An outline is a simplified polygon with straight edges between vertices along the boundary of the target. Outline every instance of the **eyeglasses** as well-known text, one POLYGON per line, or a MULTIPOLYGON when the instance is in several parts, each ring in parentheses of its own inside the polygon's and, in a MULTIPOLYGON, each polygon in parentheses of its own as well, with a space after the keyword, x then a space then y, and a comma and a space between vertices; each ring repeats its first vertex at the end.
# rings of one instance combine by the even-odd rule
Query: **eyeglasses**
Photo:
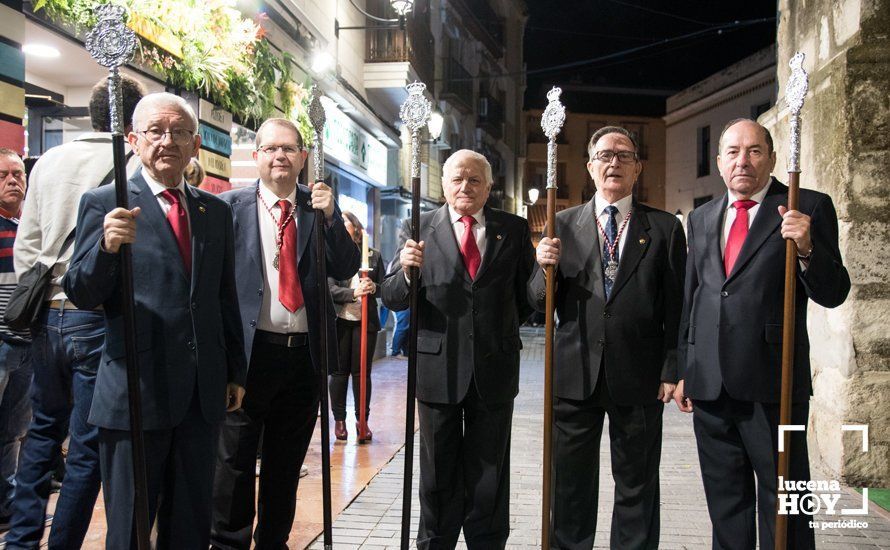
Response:
POLYGON ((621 151, 604 150, 594 153, 592 158, 604 163, 609 163, 617 156, 620 163, 631 163, 637 161, 637 156, 635 152, 631 151, 621 151))
POLYGON ((266 146, 261 146, 257 148, 257 151, 260 151, 265 154, 270 156, 275 154, 279 149, 287 156, 295 156, 302 151, 302 147, 298 146, 282 145, 268 145, 266 146))
POLYGON ((156 128, 152 128, 147 130, 137 130, 136 133, 141 134, 151 143, 158 143, 164 140, 166 135, 169 134, 174 144, 179 145, 185 145, 190 143, 195 134, 191 131, 186 129, 176 129, 164 131, 156 128))

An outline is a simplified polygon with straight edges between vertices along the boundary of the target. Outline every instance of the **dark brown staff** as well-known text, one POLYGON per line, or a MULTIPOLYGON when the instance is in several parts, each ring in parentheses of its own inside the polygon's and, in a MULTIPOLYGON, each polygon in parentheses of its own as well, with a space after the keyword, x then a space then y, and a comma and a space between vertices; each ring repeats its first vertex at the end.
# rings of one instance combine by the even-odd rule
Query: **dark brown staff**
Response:
MULTIPOLYGON (((331 301, 327 281, 326 269, 325 216, 323 210, 315 209, 316 253, 316 279, 319 304, 320 340, 319 351, 321 356, 319 377, 321 421, 321 442, 323 509, 323 543, 325 550, 332 550, 332 515, 330 453, 330 431, 328 385, 329 359, 328 354, 329 345, 328 338, 328 305, 331 301)), ((313 85, 311 91, 312 98, 308 110, 309 117, 315 133, 316 147, 313 162, 316 182, 322 181, 324 164, 323 153, 323 137, 326 118, 324 108, 320 100, 321 94, 317 86, 313 85)))
MULTIPOLYGON (((798 252, 795 240, 788 238, 786 242, 782 360, 779 429, 778 476, 784 479, 788 478, 790 459, 790 432, 781 428, 791 423, 795 327, 795 300, 798 269, 798 252)), ((797 52, 789 62, 792 70, 786 89, 786 101, 790 110, 790 129, 788 210, 798 210, 800 163, 800 115, 808 88, 808 76, 803 67, 804 53, 797 52)), ((775 545, 776 550, 784 550, 787 545, 787 515, 779 513, 777 498, 775 545)))
MULTIPOLYGON (((406 401, 405 458, 404 466, 401 538, 400 549, 405 550, 409 549, 413 468, 417 353, 418 324, 419 322, 418 299, 420 273, 418 268, 412 267, 409 271, 409 346, 406 401)), ((431 115, 432 105, 424 96, 426 85, 418 81, 407 86, 408 95, 400 110, 400 118, 411 133, 411 181, 412 187, 411 238, 416 242, 420 242, 419 229, 420 199, 420 132, 427 123, 431 115)))
MULTIPOLYGON (((555 285, 556 273, 553 265, 548 265, 545 269, 545 337, 544 410, 542 509, 542 548, 550 549, 549 541, 551 516, 552 442, 552 397, 555 285)), ((555 86, 547 94, 548 104, 543 113, 541 123, 542 130, 548 139, 547 156, 547 204, 546 237, 555 239, 555 217, 557 193, 556 170, 557 149, 556 138, 565 122, 565 109, 559 100, 561 89, 555 86)))
MULTIPOLYGON (((125 25, 126 9, 122 6, 107 4, 96 9, 98 21, 86 38, 86 46, 91 56, 101 65, 109 69, 108 90, 113 153, 116 202, 117 207, 129 209, 122 115, 123 108, 118 69, 132 58, 136 45, 135 33, 125 25)), ((139 550, 150 550, 150 533, 145 455, 135 323, 135 307, 133 281, 132 252, 130 244, 122 244, 120 248, 121 313, 123 319, 130 433, 132 442, 132 457, 134 481, 134 510, 137 546, 139 550)))

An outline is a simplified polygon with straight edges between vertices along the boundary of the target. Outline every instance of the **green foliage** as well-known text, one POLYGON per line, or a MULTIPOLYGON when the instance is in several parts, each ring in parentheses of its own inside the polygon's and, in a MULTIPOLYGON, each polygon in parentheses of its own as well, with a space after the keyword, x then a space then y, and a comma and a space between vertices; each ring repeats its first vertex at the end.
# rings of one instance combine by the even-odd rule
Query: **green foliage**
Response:
MULTIPOLYGON (((75 32, 84 35, 95 23, 95 8, 110 1, 127 7, 131 19, 147 24, 168 39, 181 43, 181 57, 140 36, 134 61, 162 74, 168 85, 199 94, 215 104, 237 115, 246 123, 257 123, 274 114, 277 108, 292 117, 305 137, 310 137, 303 130, 309 123, 299 93, 302 87, 291 82, 293 57, 285 52, 277 55, 264 37, 265 32, 258 22, 265 17, 262 13, 253 22, 236 10, 234 0, 35 0, 33 7, 35 12, 43 10, 49 18, 73 28, 75 32)), ((169 42, 158 40, 168 46, 169 42)))

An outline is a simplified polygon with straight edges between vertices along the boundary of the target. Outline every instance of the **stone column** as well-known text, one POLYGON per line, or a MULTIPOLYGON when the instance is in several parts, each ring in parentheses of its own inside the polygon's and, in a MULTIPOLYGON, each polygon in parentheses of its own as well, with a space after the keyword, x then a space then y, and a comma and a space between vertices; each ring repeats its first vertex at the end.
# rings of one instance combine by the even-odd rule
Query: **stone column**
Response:
POLYGON ((838 0, 826 1, 779 0, 778 57, 779 102, 760 119, 773 132, 778 156, 775 175, 784 180, 788 154, 788 112, 783 93, 790 73, 788 61, 797 50, 806 53, 805 67, 810 76, 809 92, 802 115, 801 186, 825 192, 832 197, 838 211, 841 251, 852 280, 852 290, 845 304, 831 311, 810 303, 808 313, 814 388, 808 431, 811 463, 823 471, 813 473, 839 479, 853 486, 890 486, 890 69, 890 0, 838 0), (868 424, 869 450, 863 454, 859 432, 841 432, 842 424, 868 424))

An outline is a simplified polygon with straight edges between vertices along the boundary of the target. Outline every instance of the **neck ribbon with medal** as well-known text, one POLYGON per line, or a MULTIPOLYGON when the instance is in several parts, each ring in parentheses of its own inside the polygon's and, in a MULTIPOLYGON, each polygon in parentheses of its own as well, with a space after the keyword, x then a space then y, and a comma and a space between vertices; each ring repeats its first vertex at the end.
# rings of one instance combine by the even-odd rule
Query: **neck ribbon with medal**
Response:
POLYGON ((295 224, 294 213, 296 209, 296 205, 292 204, 287 218, 282 222, 275 215, 271 207, 267 204, 263 198, 258 185, 257 186, 257 196, 261 203, 268 212, 273 220, 276 224, 278 229, 275 235, 276 250, 273 260, 273 267, 277 270, 279 270, 280 256, 280 252, 283 242, 283 236, 288 224, 293 220, 295 224))
POLYGON ((616 251, 622 235, 631 217, 633 210, 632 206, 628 213, 624 218, 616 234, 614 241, 610 241, 608 236, 599 219, 599 216, 595 216, 596 223, 607 246, 608 256, 606 267, 604 269, 604 274, 609 280, 614 281, 617 275, 619 264, 616 257, 616 251))

